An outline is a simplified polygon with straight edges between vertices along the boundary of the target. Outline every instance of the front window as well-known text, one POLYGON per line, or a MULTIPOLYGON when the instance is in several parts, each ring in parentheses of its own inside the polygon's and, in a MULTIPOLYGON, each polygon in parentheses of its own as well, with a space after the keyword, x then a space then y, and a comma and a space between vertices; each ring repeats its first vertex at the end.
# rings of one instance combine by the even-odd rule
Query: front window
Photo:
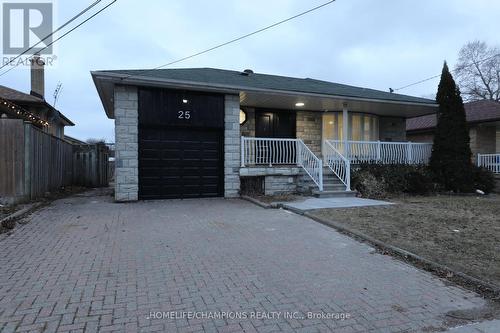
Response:
MULTIPOLYGON (((377 141, 379 138, 379 124, 378 117, 373 115, 358 113, 349 113, 348 125, 349 129, 348 139, 354 141, 377 141)), ((339 112, 329 113, 323 115, 323 140, 344 140, 343 119, 343 114, 339 112)))

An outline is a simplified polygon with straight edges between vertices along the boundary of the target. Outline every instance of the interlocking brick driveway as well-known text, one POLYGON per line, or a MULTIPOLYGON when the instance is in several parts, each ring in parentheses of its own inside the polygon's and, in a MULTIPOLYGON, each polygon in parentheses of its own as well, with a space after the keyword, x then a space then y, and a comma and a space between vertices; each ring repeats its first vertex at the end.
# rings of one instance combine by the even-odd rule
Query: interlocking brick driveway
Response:
POLYGON ((78 332, 110 331, 221 332, 270 332, 274 331, 321 332, 389 332, 429 330, 442 325, 447 311, 482 306, 484 301, 474 294, 444 283, 431 275, 389 257, 375 253, 372 249, 311 220, 282 211, 262 209, 244 201, 219 199, 146 202, 127 204, 113 204, 110 197, 85 195, 60 200, 32 215, 30 223, 19 228, 11 236, 0 236, 0 331, 5 332, 15 331, 78 332), (178 311, 177 316, 182 317, 182 311, 205 311, 223 317, 206 319, 166 318, 169 311, 178 311), (251 316, 257 311, 270 315, 275 310, 275 319, 228 319, 219 312, 239 311, 239 315, 251 316), (348 320, 321 319, 301 319, 307 312, 331 314, 349 314, 348 320), (164 312, 161 319, 147 319, 151 312, 164 312), (284 318, 285 313, 295 318, 284 318))

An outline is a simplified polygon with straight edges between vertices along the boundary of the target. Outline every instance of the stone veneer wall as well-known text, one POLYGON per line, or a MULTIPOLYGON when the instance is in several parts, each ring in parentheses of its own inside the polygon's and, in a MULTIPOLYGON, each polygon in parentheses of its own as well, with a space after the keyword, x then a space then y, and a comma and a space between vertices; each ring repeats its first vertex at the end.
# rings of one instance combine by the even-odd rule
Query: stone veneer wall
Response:
POLYGON ((115 133, 115 200, 119 202, 134 201, 138 200, 138 93, 136 87, 126 86, 117 86, 114 93, 115 133))
POLYGON ((296 134, 298 139, 302 139, 304 142, 311 150, 314 153, 318 156, 320 156, 322 148, 322 113, 318 112, 298 111, 296 117, 296 134))
POLYGON ((240 183, 239 170, 241 162, 240 149, 241 149, 240 126, 239 122, 240 104, 240 100, 239 95, 225 95, 225 115, 224 146, 224 196, 227 198, 239 197, 240 187, 240 183))
POLYGON ((404 118, 394 117, 379 117, 379 137, 380 141, 386 141, 390 140, 396 142, 401 142, 406 141, 406 121, 404 118))

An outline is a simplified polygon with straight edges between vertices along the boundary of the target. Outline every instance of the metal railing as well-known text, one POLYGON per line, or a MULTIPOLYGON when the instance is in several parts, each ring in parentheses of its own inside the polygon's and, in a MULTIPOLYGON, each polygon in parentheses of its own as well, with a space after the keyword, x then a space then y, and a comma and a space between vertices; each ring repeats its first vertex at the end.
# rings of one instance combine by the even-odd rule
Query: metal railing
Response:
POLYGON ((342 155, 352 162, 359 163, 365 163, 376 162, 386 164, 396 163, 407 164, 428 164, 432 151, 432 143, 396 142, 366 141, 349 141, 346 148, 344 141, 338 140, 327 140, 327 142, 337 150, 342 155))
POLYGON ((500 153, 496 154, 478 154, 477 157, 477 162, 479 167, 483 167, 493 172, 493 173, 500 174, 500 153))
POLYGON ((266 165, 270 166, 277 165, 297 165, 297 139, 262 138, 246 137, 241 137, 241 163, 242 167, 249 165, 266 165))
POLYGON ((346 191, 350 191, 350 183, 351 179, 350 174, 350 161, 341 154, 330 142, 326 142, 325 145, 324 158, 327 165, 346 187, 346 191))
POLYGON ((297 139, 297 146, 298 150, 297 159, 297 164, 304 169, 304 170, 310 177, 315 183, 318 187, 320 191, 323 191, 323 162, 306 146, 302 140, 297 139))
POLYGON ((315 156, 313 152, 306 146, 302 140, 298 139, 265 138, 245 137, 241 137, 241 167, 263 165, 267 166, 280 165, 296 165, 301 167, 305 171, 318 187, 321 192, 323 189, 323 177, 322 160, 315 156))

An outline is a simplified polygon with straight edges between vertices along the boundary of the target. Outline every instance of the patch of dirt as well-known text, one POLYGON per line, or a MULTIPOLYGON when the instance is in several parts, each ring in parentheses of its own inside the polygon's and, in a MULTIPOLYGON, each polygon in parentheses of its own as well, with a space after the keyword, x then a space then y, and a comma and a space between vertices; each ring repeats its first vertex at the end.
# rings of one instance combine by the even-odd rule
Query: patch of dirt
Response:
MULTIPOLYGON (((76 186, 70 186, 68 187, 64 187, 57 191, 53 192, 47 193, 45 197, 41 198, 38 200, 28 203, 12 205, 8 205, 0 206, 0 220, 24 208, 33 203, 37 202, 41 202, 46 205, 55 200, 67 197, 76 194, 81 193, 89 189, 76 186)), ((20 217, 13 219, 4 224, 0 225, 0 234, 5 233, 12 231, 17 223, 17 220, 22 217, 20 217)), ((21 219, 19 223, 23 224, 21 219)))
POLYGON ((340 223, 389 244, 412 252, 420 256, 482 280, 500 285, 500 195, 459 197, 441 195, 429 197, 402 197, 391 200, 396 205, 340 209, 328 209, 312 211, 313 215, 340 223))
POLYGON ((282 195, 268 196, 254 194, 250 196, 257 200, 268 204, 278 202, 290 202, 300 200, 302 197, 298 195, 291 195, 293 194, 286 195, 282 195))

